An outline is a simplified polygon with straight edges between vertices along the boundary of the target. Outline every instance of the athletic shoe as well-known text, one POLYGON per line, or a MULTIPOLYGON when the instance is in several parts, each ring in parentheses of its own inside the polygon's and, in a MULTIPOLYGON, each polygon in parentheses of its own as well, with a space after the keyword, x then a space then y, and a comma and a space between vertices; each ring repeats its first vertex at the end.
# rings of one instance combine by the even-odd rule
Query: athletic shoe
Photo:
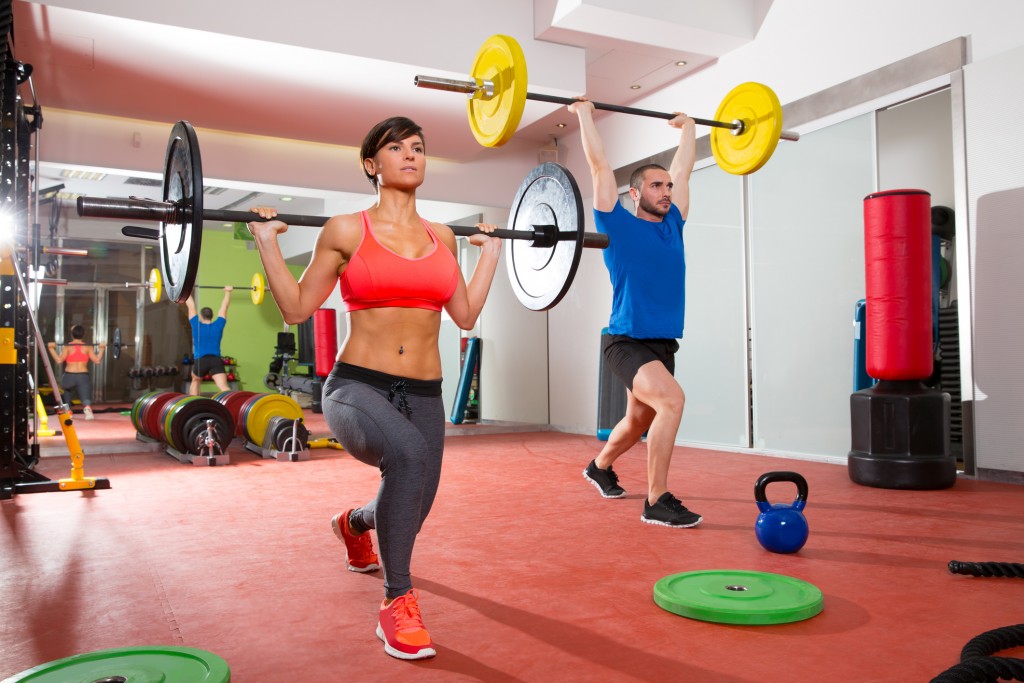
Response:
POLYGON ((665 492, 652 506, 645 498, 645 508, 640 520, 646 523, 681 528, 685 528, 698 526, 702 520, 701 516, 689 510, 676 498, 669 492, 665 492))
POLYGON ((583 472, 583 477, 594 485, 604 498, 619 498, 625 495, 625 490, 618 485, 618 477, 611 467, 605 470, 601 469, 596 466, 596 461, 592 460, 583 472))
POLYGON ((347 567, 350 571, 364 573, 375 571, 380 568, 378 556, 374 553, 371 536, 368 532, 357 534, 353 532, 349 524, 350 510, 336 514, 331 521, 332 528, 336 536, 345 543, 347 551, 347 567))
POLYGON ((94 415, 92 410, 90 406, 85 406, 83 409, 84 419, 89 420, 94 420, 94 415))
POLYGON ((379 622, 375 634, 383 641, 386 653, 396 658, 408 660, 428 658, 436 655, 430 637, 423 624, 418 603, 418 592, 411 588, 407 593, 394 599, 390 604, 382 603, 379 614, 379 622))

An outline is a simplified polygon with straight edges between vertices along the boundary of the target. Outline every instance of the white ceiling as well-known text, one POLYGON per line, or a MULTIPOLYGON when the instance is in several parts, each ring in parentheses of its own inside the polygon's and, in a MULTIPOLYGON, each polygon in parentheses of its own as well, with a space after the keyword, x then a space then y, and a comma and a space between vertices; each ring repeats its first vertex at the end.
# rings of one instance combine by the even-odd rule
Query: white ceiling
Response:
MULTIPOLYGON (((503 150, 481 147, 470 134, 464 95, 414 87, 413 78, 420 74, 467 80, 479 45, 496 32, 511 35, 522 45, 529 69, 529 91, 570 97, 584 94, 597 101, 626 105, 714 62, 721 55, 754 39, 772 0, 647 0, 643 3, 614 0, 391 0, 385 3, 359 3, 340 0, 294 0, 284 3, 261 0, 181 0, 171 3, 130 0, 58 0, 39 2, 14 1, 14 56, 33 67, 31 82, 22 87, 22 97, 41 105, 44 117, 51 110, 168 124, 184 118, 200 128, 259 137, 357 148, 371 124, 394 114, 409 115, 425 128, 429 154, 465 165, 503 150)), ((63 182, 68 192, 104 196, 160 196, 125 185, 126 177, 145 173, 109 173, 103 181, 67 178, 60 151, 43 147, 40 188, 63 182)), ((563 106, 530 101, 511 147, 529 145, 539 149, 573 128, 574 119, 563 106)), ((278 189, 238 184, 205 198, 209 208, 275 202, 278 189)), ((290 213, 323 213, 324 193, 310 191, 307 204, 301 191, 285 209, 290 213)))

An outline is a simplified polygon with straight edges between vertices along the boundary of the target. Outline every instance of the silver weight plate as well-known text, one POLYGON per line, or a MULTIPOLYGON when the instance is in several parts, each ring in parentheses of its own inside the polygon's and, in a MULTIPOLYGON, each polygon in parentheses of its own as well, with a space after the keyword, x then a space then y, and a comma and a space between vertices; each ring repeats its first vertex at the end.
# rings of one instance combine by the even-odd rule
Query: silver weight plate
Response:
POLYGON ((179 223, 160 223, 160 250, 165 293, 169 299, 178 303, 184 303, 192 291, 198 269, 202 235, 203 197, 203 185, 202 168, 197 137, 191 124, 186 121, 179 121, 174 125, 167 145, 163 183, 163 200, 176 205, 179 223))
POLYGON ((557 227, 559 240, 553 247, 536 247, 527 239, 510 239, 506 261, 511 285, 521 304, 530 310, 541 311, 550 309, 562 299, 571 285, 577 271, 583 247, 583 210, 581 196, 575 179, 563 166, 553 163, 544 163, 533 169, 522 182, 513 201, 507 229, 532 233, 535 225, 553 225, 557 227))

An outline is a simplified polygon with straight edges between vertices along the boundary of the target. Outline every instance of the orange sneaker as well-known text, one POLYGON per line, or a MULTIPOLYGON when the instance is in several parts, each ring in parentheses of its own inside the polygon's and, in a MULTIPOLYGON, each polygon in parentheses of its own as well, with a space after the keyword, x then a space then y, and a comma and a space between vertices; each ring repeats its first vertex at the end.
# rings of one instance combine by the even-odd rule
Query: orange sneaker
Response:
POLYGON ((381 605, 376 635, 384 642, 384 648, 387 654, 400 659, 410 660, 428 658, 436 655, 430 637, 423 624, 418 603, 418 592, 411 588, 407 593, 394 599, 390 604, 381 605))
POLYGON ((344 542, 347 550, 347 566, 350 571, 364 573, 376 571, 380 568, 379 560, 373 549, 371 535, 367 532, 357 534, 352 531, 349 525, 349 516, 352 511, 351 509, 333 516, 331 523, 335 535, 344 542))

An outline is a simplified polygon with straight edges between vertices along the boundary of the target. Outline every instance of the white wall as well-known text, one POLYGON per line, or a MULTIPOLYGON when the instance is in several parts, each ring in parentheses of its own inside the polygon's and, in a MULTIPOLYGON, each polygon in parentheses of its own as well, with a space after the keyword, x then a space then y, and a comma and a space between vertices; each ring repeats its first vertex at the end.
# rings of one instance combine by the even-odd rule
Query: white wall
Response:
POLYGON ((974 350, 974 400, 976 443, 976 463, 979 471, 990 470, 1024 472, 1024 455, 1020 452, 1024 436, 1024 422, 1020 418, 1024 395, 1024 364, 1020 363, 1024 322, 1020 312, 1024 291, 1020 271, 1021 255, 1024 251, 1024 165, 1021 136, 1003 123, 1006 116, 1024 104, 1020 89, 1012 84, 1024 71, 1024 47, 964 68, 967 133, 967 163, 971 237, 974 350))
MULTIPOLYGON (((752 80, 770 84, 785 105, 961 36, 968 37, 969 60, 986 59, 1024 44, 1024 35, 1016 27, 1024 17, 1024 4, 989 1, 979 3, 896 1, 873 0, 844 6, 795 0, 776 0, 755 41, 720 58, 717 63, 678 83, 635 103, 637 107, 666 111, 683 110, 697 116, 712 117, 720 100, 733 85, 752 80)), ((550 313, 552 334, 556 329, 572 337, 559 337, 556 344, 574 349, 573 358, 568 363, 552 363, 552 387, 572 385, 596 392, 598 359, 597 336, 606 321, 611 297, 604 268, 581 269, 573 290, 588 292, 588 308, 561 305, 550 313)), ((660 121, 614 114, 599 115, 598 123, 612 167, 619 168, 662 152, 675 144, 675 134, 660 121)), ((565 406, 552 393, 552 424, 589 433, 596 429, 596 411, 588 400, 565 406)), ((577 134, 559 139, 564 161, 577 179, 589 178, 577 134)), ((999 157, 1020 158, 1021 137, 1000 135, 999 157)), ((953 194, 946 180, 937 194, 946 205, 953 206, 953 194)), ((581 183, 586 208, 592 206, 590 183, 581 183)), ((1005 72, 1003 87, 1015 87, 1017 72, 1005 72)), ((988 161, 978 158, 977 166, 991 165, 992 153, 988 161)), ((899 171, 892 170, 891 180, 899 180, 899 171)), ((817 340, 810 337, 802 342, 813 345, 817 340)), ((800 201, 797 191, 791 201, 800 201)))

